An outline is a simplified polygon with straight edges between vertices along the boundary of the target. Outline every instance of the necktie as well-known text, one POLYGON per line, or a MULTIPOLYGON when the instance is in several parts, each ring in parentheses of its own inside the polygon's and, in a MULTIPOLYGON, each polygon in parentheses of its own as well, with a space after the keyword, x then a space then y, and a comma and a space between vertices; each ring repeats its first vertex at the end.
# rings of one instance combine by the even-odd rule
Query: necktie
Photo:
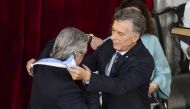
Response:
POLYGON ((110 76, 112 76, 115 70, 119 57, 123 56, 119 53, 117 52, 116 51, 116 55, 111 68, 110 72, 110 76))

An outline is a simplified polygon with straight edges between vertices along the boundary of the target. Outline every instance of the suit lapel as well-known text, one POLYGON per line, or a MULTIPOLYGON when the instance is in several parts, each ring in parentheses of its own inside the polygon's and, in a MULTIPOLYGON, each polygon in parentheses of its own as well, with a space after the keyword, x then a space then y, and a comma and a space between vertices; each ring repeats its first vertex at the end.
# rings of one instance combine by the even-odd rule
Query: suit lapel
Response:
POLYGON ((113 71, 110 75, 111 77, 115 77, 118 73, 120 69, 120 68, 124 62, 125 62, 128 57, 129 56, 122 55, 124 56, 120 56, 117 61, 115 65, 114 73, 113 71))
POLYGON ((141 48, 143 45, 141 40, 139 40, 136 45, 132 48, 126 53, 122 56, 118 58, 118 60, 116 64, 114 72, 111 74, 110 75, 111 77, 115 77, 119 72, 120 68, 122 65, 122 63, 123 65, 125 61, 126 62, 129 56, 130 59, 131 57, 131 56, 136 54, 141 48))
POLYGON ((107 66, 112 58, 113 54, 117 51, 114 49, 113 50, 113 45, 111 40, 108 40, 106 46, 105 45, 106 50, 105 48, 104 51, 102 61, 103 65, 102 63, 102 69, 103 67, 102 72, 105 72, 105 70, 107 66))

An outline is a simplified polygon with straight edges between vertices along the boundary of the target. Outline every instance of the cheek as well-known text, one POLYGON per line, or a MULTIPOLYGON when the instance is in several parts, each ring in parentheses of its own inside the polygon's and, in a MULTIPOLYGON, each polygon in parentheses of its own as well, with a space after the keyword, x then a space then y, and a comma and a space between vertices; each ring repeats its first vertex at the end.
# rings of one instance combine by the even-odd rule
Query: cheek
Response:
POLYGON ((83 60, 84 56, 82 55, 80 58, 80 62, 83 60))
POLYGON ((129 44, 132 43, 132 38, 128 38, 127 40, 126 38, 126 42, 129 44))
POLYGON ((123 48, 127 47, 133 43, 131 38, 127 38, 127 39, 122 40, 122 46, 123 48))
POLYGON ((77 65, 79 65, 81 62, 84 56, 81 55, 80 54, 76 60, 77 65))
POLYGON ((124 45, 128 45, 126 44, 129 43, 130 39, 128 38, 126 38, 122 40, 122 44, 124 45))

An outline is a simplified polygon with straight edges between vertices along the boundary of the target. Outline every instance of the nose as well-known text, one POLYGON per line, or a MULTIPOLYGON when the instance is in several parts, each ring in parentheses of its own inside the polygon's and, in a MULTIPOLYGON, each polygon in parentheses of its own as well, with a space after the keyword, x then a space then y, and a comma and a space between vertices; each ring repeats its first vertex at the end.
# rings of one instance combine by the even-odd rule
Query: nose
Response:
POLYGON ((117 35, 118 34, 114 31, 115 32, 112 32, 111 40, 112 38, 112 40, 116 39, 117 35))

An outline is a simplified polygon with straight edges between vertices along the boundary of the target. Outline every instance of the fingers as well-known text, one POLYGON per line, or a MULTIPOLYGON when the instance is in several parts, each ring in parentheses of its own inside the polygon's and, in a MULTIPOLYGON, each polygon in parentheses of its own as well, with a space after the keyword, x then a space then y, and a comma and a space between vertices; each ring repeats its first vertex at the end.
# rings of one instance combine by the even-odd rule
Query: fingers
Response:
POLYGON ((96 50, 101 44, 102 46, 103 40, 101 38, 94 36, 95 35, 91 33, 89 34, 85 34, 91 36, 92 36, 92 41, 91 39, 90 45, 93 50, 96 50))
POLYGON ((154 91, 154 89, 150 86, 149 85, 148 96, 152 96, 151 95, 154 91))
MULTIPOLYGON (((78 66, 77 65, 77 69, 72 69, 71 67, 67 67, 68 72, 69 72, 72 77, 73 80, 89 80, 91 75, 90 71, 87 70, 78 66)), ((87 67, 86 67, 87 69, 89 68, 87 67)))
POLYGON ((155 92, 157 89, 158 91, 158 85, 155 83, 150 83, 149 88, 148 96, 152 96, 150 95, 155 92))
POLYGON ((29 64, 27 64, 26 67, 28 73, 30 73, 31 68, 29 64))
POLYGON ((71 76, 73 80, 78 80, 79 76, 79 75, 76 69, 72 69, 71 67, 67 67, 67 69, 71 76))
POLYGON ((90 33, 91 34, 85 34, 93 37, 94 37, 94 34, 90 33))
POLYGON ((152 94, 150 90, 150 89, 149 87, 148 96, 151 97, 151 93, 152 94))
POLYGON ((30 76, 33 76, 32 68, 32 64, 37 60, 33 59, 30 59, 27 63, 26 67, 27 71, 30 76))
POLYGON ((85 70, 90 71, 91 71, 88 66, 84 65, 83 63, 82 66, 83 66, 85 70))

